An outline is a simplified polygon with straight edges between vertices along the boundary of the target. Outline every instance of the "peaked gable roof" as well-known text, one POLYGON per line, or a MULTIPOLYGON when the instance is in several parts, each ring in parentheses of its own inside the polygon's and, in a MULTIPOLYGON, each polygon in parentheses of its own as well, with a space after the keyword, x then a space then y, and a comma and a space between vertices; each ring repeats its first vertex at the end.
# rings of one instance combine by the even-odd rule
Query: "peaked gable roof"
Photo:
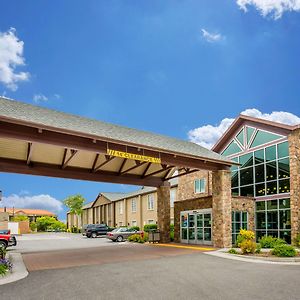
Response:
POLYGON ((247 125, 279 134, 287 136, 290 132, 298 128, 299 128, 299 124, 294 126, 280 123, 263 119, 248 116, 244 115, 239 115, 212 148, 213 151, 220 153, 226 145, 238 132, 243 125, 247 125))

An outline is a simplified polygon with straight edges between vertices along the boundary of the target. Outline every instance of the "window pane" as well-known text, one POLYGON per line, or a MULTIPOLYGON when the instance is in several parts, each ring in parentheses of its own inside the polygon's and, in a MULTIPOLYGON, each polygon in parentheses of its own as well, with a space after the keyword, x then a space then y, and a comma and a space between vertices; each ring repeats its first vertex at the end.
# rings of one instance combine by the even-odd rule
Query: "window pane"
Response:
POLYGON ((277 194, 277 181, 273 182, 275 181, 271 182, 267 182, 267 195, 277 194))
POLYGON ((242 165, 241 168, 251 166, 253 165, 253 153, 250 153, 240 156, 240 164, 242 165))
POLYGON ((195 225, 195 220, 194 215, 189 215, 189 227, 194 227, 195 225))
POLYGON ((275 160, 276 158, 276 145, 272 145, 274 146, 267 147, 266 150, 266 161, 268 161, 275 160))
POLYGON ((251 166, 250 168, 242 169, 240 171, 240 185, 243 186, 241 185, 246 185, 253 184, 253 169, 251 166))
POLYGON ((209 214, 204 214, 204 227, 210 227, 211 225, 211 221, 210 223, 211 219, 211 215, 209 214))
POLYGON ((232 187, 238 187, 238 171, 234 171, 233 173, 232 171, 231 184, 232 182, 232 187))
POLYGON ((259 229, 266 229, 266 221, 265 212, 257 212, 256 215, 256 228, 259 229))
POLYGON ((242 145, 244 146, 244 129, 242 129, 238 135, 236 137, 237 139, 241 144, 242 145))
POLYGON ((285 240, 288 244, 291 244, 291 231, 280 231, 280 238, 285 240))
POLYGON ((276 180, 277 178, 277 174, 276 161, 269 163, 266 164, 266 179, 267 181, 276 180))
POLYGON ((268 231, 268 236, 277 237, 278 237, 278 231, 268 231))
POLYGON ((258 150, 254 152, 254 156, 255 164, 263 163, 264 161, 264 150, 262 149, 260 150, 258 150))
POLYGON ((251 140, 252 134, 253 134, 255 129, 251 127, 247 127, 247 142, 249 145, 250 138, 251 140))
POLYGON ((290 199, 279 199, 279 208, 281 209, 286 208, 290 208, 290 199))
POLYGON ((233 140, 223 152, 222 155, 226 156, 241 152, 241 149, 240 148, 234 140, 233 140))
POLYGON ((291 215, 290 210, 281 210, 283 211, 279 211, 279 228, 282 229, 291 229, 291 215))
POLYGON ((265 180, 265 174, 264 165, 258 165, 260 166, 255 166, 255 182, 257 183, 266 181, 265 180))
POLYGON ((197 228, 197 239, 199 240, 203 240, 203 228, 199 228, 198 230, 197 228))
POLYGON ((182 215, 181 216, 181 226, 183 227, 187 227, 188 223, 187 225, 188 218, 188 214, 184 214, 182 215))
POLYGON ((260 145, 265 144, 274 140, 281 138, 281 136, 268 132, 263 131, 259 130, 258 131, 252 143, 251 147, 255 147, 260 145))
POLYGON ((242 220, 243 222, 247 222, 247 212, 242 212, 242 220))
POLYGON ((254 189, 252 184, 251 186, 241 187, 240 190, 241 196, 252 197, 254 196, 254 189))
POLYGON ((235 222, 240 222, 241 220, 241 216, 240 212, 235 212, 235 222))
POLYGON ((211 241, 211 228, 205 228, 204 231, 204 240, 207 241, 211 241))
POLYGON ((278 178, 286 178, 290 177, 289 159, 290 158, 284 158, 286 159, 282 159, 278 160, 278 178))
POLYGON ((198 214, 197 217, 197 227, 203 227, 203 215, 202 214, 198 214))
POLYGON ((279 193, 289 193, 290 191, 290 181, 289 179, 285 179, 283 180, 279 180, 279 193))
POLYGON ((286 142, 278 144, 278 158, 286 157, 289 156, 289 151, 288 142, 286 142))
POLYGON ((232 190, 232 196, 239 196, 239 189, 237 188, 233 189, 232 190))
POLYGON ((266 195, 265 194, 265 184, 263 183, 264 184, 259 184, 255 185, 255 194, 257 197, 262 196, 266 195))
POLYGON ((188 231, 189 236, 189 240, 194 240, 195 238, 195 229, 194 228, 190 228, 188 231))
POLYGON ((269 210, 278 209, 278 205, 277 200, 268 200, 270 201, 266 201, 267 205, 267 210, 269 210))
POLYGON ((278 229, 278 211, 268 211, 267 214, 267 227, 268 231, 270 229, 278 229))
POLYGON ((257 241, 261 238, 266 235, 266 231, 262 231, 258 230, 257 229, 256 234, 257 241))
POLYGON ((186 240, 187 238, 187 230, 185 227, 183 230, 182 228, 181 234, 182 232, 182 237, 181 238, 186 240))

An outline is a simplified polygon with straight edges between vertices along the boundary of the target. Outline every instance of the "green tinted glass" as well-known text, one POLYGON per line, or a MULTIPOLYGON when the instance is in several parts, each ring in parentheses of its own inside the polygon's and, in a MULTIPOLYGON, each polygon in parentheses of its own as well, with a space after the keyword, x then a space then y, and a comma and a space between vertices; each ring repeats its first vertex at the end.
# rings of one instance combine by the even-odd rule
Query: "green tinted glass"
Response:
POLYGON ((267 147, 266 150, 266 161, 275 160, 276 158, 276 147, 275 145, 273 146, 267 147))
POLYGON ((241 144, 242 145, 244 146, 244 129, 242 129, 238 135, 236 137, 237 139, 241 144))
POLYGON ((278 147, 278 158, 286 157, 289 156, 289 151, 288 142, 283 142, 285 143, 281 143, 277 145, 278 147))
POLYGON ((259 164, 264 162, 264 149, 260 149, 262 150, 258 150, 254 152, 254 156, 255 164, 259 164))
POLYGON ((250 127, 247 127, 247 131, 246 129, 247 135, 247 143, 249 144, 251 138, 253 133, 254 133, 255 129, 250 127))
POLYGON ((235 141, 232 141, 228 146, 222 153, 222 155, 227 156, 237 153, 241 152, 241 149, 240 148, 235 141))
POLYGON ((253 164, 253 153, 250 153, 240 156, 240 164, 241 164, 240 168, 249 167, 247 166, 252 166, 253 164))
POLYGON ((265 210, 265 201, 260 201, 256 202, 256 210, 258 211, 265 210))
POLYGON ((269 142, 276 140, 280 138, 281 138, 281 136, 268 132, 258 130, 256 135, 252 143, 251 148, 268 143, 269 142))

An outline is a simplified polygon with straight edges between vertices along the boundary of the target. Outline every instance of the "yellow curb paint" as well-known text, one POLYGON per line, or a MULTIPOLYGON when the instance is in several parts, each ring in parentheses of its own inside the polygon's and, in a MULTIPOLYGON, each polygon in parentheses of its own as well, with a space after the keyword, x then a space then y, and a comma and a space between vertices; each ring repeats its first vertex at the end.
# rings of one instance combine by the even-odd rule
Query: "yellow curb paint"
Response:
POLYGON ((213 248, 199 247, 188 246, 180 245, 164 244, 150 244, 155 246, 170 247, 176 248, 189 249, 196 250, 209 251, 213 251, 217 249, 213 248))

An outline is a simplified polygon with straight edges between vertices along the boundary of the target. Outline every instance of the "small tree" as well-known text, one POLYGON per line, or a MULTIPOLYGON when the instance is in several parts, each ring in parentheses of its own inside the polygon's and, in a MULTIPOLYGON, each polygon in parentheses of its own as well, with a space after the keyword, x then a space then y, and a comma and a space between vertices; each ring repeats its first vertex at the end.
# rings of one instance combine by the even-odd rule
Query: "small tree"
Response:
POLYGON ((78 216, 77 217, 77 222, 79 217, 82 213, 82 209, 84 201, 85 203, 85 199, 82 195, 78 194, 76 195, 70 196, 66 198, 63 202, 65 205, 66 206, 69 208, 70 214, 78 216))
POLYGON ((17 215, 13 217, 13 222, 17 222, 26 221, 28 220, 28 216, 24 215, 17 215))
POLYGON ((44 216, 45 217, 41 217, 37 218, 36 224, 37 226, 37 230, 40 231, 45 231, 49 228, 50 228, 51 225, 56 222, 56 219, 54 217, 44 216))

